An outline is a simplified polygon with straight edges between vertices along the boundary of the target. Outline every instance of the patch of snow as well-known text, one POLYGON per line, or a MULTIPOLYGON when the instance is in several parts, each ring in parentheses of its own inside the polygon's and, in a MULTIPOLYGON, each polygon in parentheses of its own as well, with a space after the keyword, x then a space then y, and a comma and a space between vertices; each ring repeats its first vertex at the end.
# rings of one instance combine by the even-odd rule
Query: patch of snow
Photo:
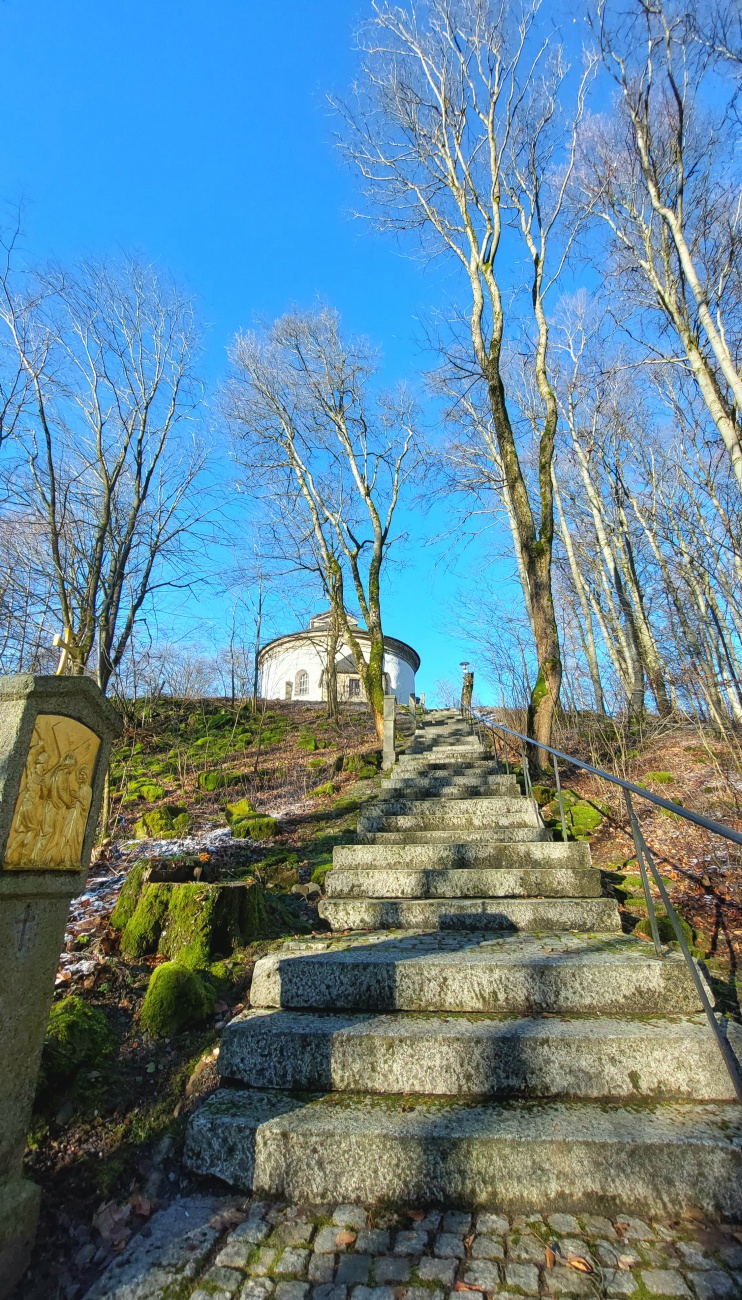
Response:
POLYGON ((219 827, 177 839, 148 839, 127 841, 121 847, 129 853, 137 852, 140 857, 164 856, 171 857, 196 853, 206 849, 218 847, 232 840, 232 833, 230 827, 219 827))

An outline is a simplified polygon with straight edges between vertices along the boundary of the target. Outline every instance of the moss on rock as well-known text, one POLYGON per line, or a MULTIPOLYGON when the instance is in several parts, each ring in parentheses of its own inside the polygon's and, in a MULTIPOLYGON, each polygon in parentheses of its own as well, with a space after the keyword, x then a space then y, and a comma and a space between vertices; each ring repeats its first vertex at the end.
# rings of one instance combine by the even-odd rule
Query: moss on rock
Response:
POLYGON ((329 861, 317 865, 312 872, 311 877, 311 881, 315 882, 322 888, 324 888, 325 877, 332 868, 333 862, 329 861))
POLYGON ((213 1013, 216 1000, 216 992, 196 971, 178 962, 170 961, 160 966, 154 971, 149 983, 140 1015, 142 1027, 154 1036, 169 1037, 188 1025, 198 1023, 213 1013))
POLYGON ((254 815, 246 818, 236 819, 232 822, 232 832, 234 837, 240 839, 248 838, 255 841, 261 841, 273 837, 277 834, 278 824, 274 818, 267 816, 254 815))
POLYGON ((116 904, 110 917, 110 925, 114 930, 121 931, 125 928, 133 915, 142 889, 144 872, 149 864, 143 860, 136 863, 129 872, 124 882, 116 904))
POLYGON ((147 883, 143 888, 133 913, 123 929, 120 944, 120 951, 125 957, 133 958, 157 951, 170 903, 171 894, 175 886, 164 883, 147 883))
POLYGON ((191 820, 189 815, 182 805, 167 805, 146 813, 134 825, 134 836, 138 839, 173 839, 187 834, 191 825, 191 820))
POLYGON ((155 782, 145 782, 140 784, 138 788, 140 796, 147 801, 154 802, 164 797, 165 791, 163 786, 155 782))
POLYGON ((324 797, 332 795, 336 792, 336 788, 332 782, 328 781, 312 790, 309 795, 312 797, 324 797))
POLYGON ((134 909, 123 926, 120 948, 123 955, 132 958, 158 952, 189 968, 205 968, 215 957, 231 954, 235 947, 260 936, 265 930, 266 912, 262 886, 253 881, 232 883, 187 882, 183 883, 144 883, 134 909))
POLYGON ((208 771, 199 773, 198 780, 198 788, 207 792, 212 792, 232 786, 239 780, 239 776, 234 773, 212 769, 208 771))
POLYGON ((256 811, 248 799, 244 798, 236 802, 226 804, 225 809, 225 813, 228 825, 232 825, 233 820, 241 820, 257 814, 256 811))
POLYGON ((115 1037, 103 1011, 90 1006, 77 996, 71 995, 52 1005, 43 1051, 37 1091, 39 1096, 69 1082, 82 1067, 99 1063, 102 1058, 110 1054, 115 1045, 115 1037))
POLYGON ((134 835, 136 839, 162 838, 172 833, 173 829, 173 820, 167 808, 153 810, 145 814, 134 825, 134 835))
MULTIPOLYGON (((677 937, 674 926, 669 916, 664 912, 656 912, 657 925, 660 941, 665 944, 677 943, 677 937)), ((679 917, 681 929, 692 955, 700 958, 704 955, 702 951, 696 947, 696 933, 690 925, 683 918, 679 917)), ((646 917, 637 923, 634 932, 648 938, 652 938, 650 919, 646 917)))

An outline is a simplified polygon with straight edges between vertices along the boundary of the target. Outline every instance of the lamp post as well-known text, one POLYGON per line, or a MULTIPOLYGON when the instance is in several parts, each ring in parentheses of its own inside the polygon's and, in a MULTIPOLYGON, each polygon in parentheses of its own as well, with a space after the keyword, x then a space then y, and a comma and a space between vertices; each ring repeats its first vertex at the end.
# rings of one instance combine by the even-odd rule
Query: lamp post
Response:
POLYGON ((463 674, 461 701, 462 708, 471 708, 473 692, 474 671, 468 671, 469 667, 469 661, 462 661, 460 664, 463 674))

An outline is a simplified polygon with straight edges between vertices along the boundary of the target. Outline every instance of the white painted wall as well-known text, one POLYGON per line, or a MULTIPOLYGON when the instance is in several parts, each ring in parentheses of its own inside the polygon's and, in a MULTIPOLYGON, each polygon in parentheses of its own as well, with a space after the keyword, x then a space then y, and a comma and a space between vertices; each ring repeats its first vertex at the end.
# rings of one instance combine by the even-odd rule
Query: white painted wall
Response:
MULTIPOLYGON (((298 633, 296 638, 277 646, 263 657, 261 671, 261 693, 265 699, 285 699, 285 682, 291 681, 293 688, 293 699, 313 703, 322 701, 322 690, 320 681, 324 665, 324 651, 316 643, 316 634, 311 638, 300 638, 298 633), (299 696, 296 691, 296 677, 302 669, 308 674, 308 693, 299 696)), ((392 651, 385 651, 383 667, 390 679, 390 693, 395 694, 399 702, 407 704, 409 696, 415 689, 415 674, 410 664, 392 651)), ((349 646, 342 644, 338 650, 337 657, 338 661, 352 654, 349 646)))

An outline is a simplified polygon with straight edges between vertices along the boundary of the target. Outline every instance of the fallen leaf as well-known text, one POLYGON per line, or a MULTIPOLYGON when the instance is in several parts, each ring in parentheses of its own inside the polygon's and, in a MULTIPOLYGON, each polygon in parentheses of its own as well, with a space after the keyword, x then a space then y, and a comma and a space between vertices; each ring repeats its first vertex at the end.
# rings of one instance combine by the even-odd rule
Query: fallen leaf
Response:
POLYGON ((594 1270, 592 1266, 585 1258, 578 1256, 569 1256, 567 1260, 568 1265, 576 1270, 586 1274, 592 1274, 594 1270))
POLYGON ((624 1271, 629 1271, 634 1264, 638 1262, 637 1256, 632 1255, 621 1255, 618 1259, 618 1268, 624 1271))
POLYGON ((457 1281, 454 1285, 454 1290, 457 1291, 473 1292, 482 1293, 482 1288, 471 1285, 461 1281, 457 1281))
POLYGON ((418 1222, 422 1221, 425 1217, 425 1212, 418 1210, 413 1211, 409 1211, 409 1218, 413 1220, 418 1222))
POLYGON ((356 1241, 357 1235, 356 1233, 348 1230, 341 1230, 336 1237, 336 1245, 340 1247, 353 1245, 356 1241))
POLYGON ((149 1217, 152 1211, 152 1207, 150 1199, 143 1195, 134 1195, 130 1200, 132 1211, 137 1215, 143 1217, 149 1217))
POLYGON ((556 1260, 556 1256, 553 1250, 548 1245, 545 1249, 545 1260, 547 1269, 551 1269, 554 1267, 556 1260))
POLYGON ((465 1249, 470 1250, 475 1237, 474 1233, 464 1240, 465 1249))
POLYGON ((126 1224, 131 1214, 131 1208, 130 1204, 120 1205, 111 1200, 100 1207, 93 1220, 93 1225, 103 1238, 113 1243, 123 1238, 127 1232, 126 1224))

